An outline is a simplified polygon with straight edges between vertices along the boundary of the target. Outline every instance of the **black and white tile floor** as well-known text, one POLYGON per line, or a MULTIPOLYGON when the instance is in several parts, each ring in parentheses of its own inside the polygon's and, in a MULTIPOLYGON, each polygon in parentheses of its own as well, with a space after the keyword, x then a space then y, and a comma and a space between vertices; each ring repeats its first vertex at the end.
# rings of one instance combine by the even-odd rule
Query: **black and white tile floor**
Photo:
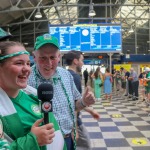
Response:
POLYGON ((104 98, 101 102, 98 101, 91 107, 96 110, 100 113, 100 118, 98 121, 93 119, 89 113, 83 111, 81 115, 82 119, 82 120, 88 131, 90 135, 92 147, 92 150, 150 150, 150 116, 147 115, 150 113, 150 109, 149 107, 147 108, 144 103, 140 103, 136 104, 138 102, 136 101, 130 101, 125 97, 123 97, 119 94, 113 94, 113 97, 111 103, 108 100, 107 102, 104 98))

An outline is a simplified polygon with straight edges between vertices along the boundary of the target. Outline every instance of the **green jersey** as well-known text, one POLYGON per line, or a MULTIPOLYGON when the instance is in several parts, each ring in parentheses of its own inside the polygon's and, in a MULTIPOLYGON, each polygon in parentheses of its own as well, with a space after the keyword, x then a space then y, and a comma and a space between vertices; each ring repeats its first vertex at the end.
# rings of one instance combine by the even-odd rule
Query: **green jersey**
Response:
MULTIPOLYGON (((30 132, 32 126, 36 120, 43 118, 42 114, 39 108, 40 103, 36 96, 31 95, 27 95, 26 93, 21 90, 20 91, 17 97, 15 98, 8 98, 8 101, 4 104, 1 105, 1 103, 4 103, 4 101, 1 101, 0 100, 0 104, 4 110, 0 110, 0 119, 2 119, 3 124, 4 128, 4 132, 10 137, 13 139, 13 142, 10 144, 11 150, 47 150, 53 150, 54 144, 56 141, 52 144, 53 146, 50 144, 49 145, 40 147, 37 142, 36 137, 33 133, 30 132), (9 104, 8 102, 9 100, 9 104)), ((59 127, 57 122, 52 112, 50 112, 49 115, 49 122, 53 123, 54 124, 56 140, 58 137, 63 140, 63 137, 59 129, 59 127)), ((65 150, 65 146, 63 145, 60 149, 63 150, 63 146, 64 146, 64 150, 65 150)), ((1 92, 0 95, 1 97, 1 92)))

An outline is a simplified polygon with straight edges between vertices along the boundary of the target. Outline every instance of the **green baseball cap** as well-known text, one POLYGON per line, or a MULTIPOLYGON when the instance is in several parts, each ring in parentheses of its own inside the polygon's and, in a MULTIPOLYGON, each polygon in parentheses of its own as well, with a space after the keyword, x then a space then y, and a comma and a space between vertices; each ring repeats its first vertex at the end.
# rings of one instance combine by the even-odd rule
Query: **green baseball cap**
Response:
POLYGON ((41 36, 38 36, 36 39, 36 41, 34 46, 34 50, 37 50, 42 46, 46 44, 53 44, 54 45, 59 49, 58 39, 56 37, 52 36, 49 34, 45 34, 41 36))

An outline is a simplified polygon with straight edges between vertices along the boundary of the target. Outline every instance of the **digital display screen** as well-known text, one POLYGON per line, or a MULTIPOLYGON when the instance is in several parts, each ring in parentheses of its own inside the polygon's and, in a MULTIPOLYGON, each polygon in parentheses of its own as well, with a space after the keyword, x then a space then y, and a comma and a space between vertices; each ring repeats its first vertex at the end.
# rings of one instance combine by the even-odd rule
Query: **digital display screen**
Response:
POLYGON ((54 36, 58 39, 61 51, 79 50, 79 51, 92 53, 94 52, 98 53, 97 52, 105 53, 108 52, 117 53, 122 51, 122 41, 121 26, 119 25, 110 25, 90 24, 81 25, 83 24, 77 24, 79 25, 69 26, 53 26, 49 25, 49 31, 50 35, 54 36))

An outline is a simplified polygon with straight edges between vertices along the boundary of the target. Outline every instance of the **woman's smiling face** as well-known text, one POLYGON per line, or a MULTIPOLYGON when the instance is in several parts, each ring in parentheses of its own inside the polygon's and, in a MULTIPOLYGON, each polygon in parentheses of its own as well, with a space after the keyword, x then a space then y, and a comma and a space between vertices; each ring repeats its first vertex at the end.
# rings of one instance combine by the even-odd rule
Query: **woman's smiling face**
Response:
MULTIPOLYGON (((22 55, 15 56, 8 58, 2 63, 0 65, 0 83, 1 87, 3 87, 7 89, 11 89, 16 90, 23 88, 25 88, 27 85, 27 81, 31 71, 30 64, 29 56, 26 54, 20 54, 22 55)), ((15 45, 8 48, 7 53, 8 54, 9 54, 21 51, 25 51, 25 49, 24 47, 19 45, 15 45)))

